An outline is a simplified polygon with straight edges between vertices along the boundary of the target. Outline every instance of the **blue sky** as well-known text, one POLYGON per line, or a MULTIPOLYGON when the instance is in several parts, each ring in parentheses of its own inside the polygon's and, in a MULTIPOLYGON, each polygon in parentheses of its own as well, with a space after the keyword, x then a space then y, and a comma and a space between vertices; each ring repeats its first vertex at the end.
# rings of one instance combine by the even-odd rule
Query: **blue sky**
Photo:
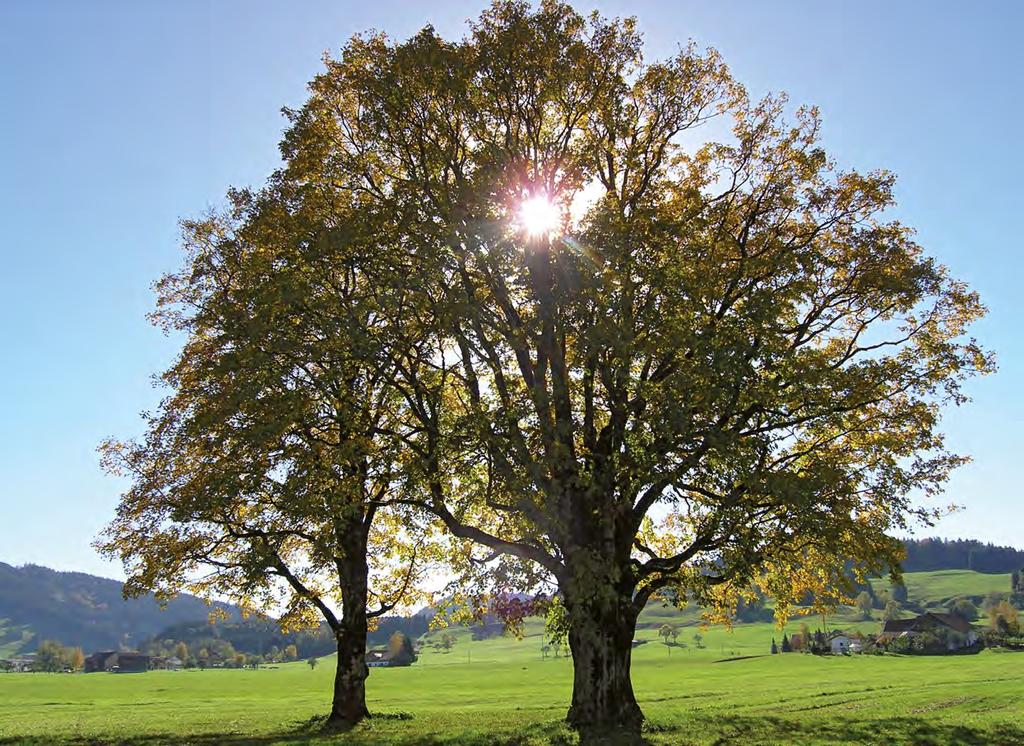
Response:
MULTIPOLYGON (((100 472, 94 448, 103 437, 139 434, 139 413, 160 400, 150 378, 170 362, 176 344, 146 323, 153 279, 178 265, 177 220, 219 204, 228 185, 258 185, 276 165, 282 106, 299 106, 324 50, 337 50, 352 33, 374 27, 403 38, 429 22, 446 36, 459 36, 484 3, 318 2, 276 3, 233 0, 163 3, 10 0, 0 4, 0 314, 0 560, 120 576, 120 568, 97 557, 89 543, 114 512, 120 484, 100 472)), ((795 103, 817 103, 824 117, 826 145, 841 164, 861 168, 887 167, 899 174, 897 216, 917 228, 926 248, 981 292, 991 311, 976 333, 999 356, 1000 372, 970 386, 976 401, 947 417, 950 443, 976 459, 953 478, 946 497, 967 507, 928 533, 1024 546, 1018 467, 1023 447, 1024 299, 1017 223, 1022 203, 1020 123, 1024 115, 1020 77, 1024 61, 1017 33, 1024 18, 1024 4, 1008 1, 973 4, 957 2, 623 2, 577 3, 577 8, 638 17, 651 57, 667 56, 689 38, 720 49, 736 76, 755 94, 785 89, 795 103)))

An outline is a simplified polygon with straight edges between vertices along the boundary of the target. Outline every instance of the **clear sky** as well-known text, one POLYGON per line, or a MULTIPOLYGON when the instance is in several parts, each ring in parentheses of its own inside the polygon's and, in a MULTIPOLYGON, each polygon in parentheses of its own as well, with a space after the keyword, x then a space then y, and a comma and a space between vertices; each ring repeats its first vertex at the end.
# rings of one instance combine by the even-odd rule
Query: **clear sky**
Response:
MULTIPOLYGON (((375 27, 402 39, 430 22, 445 36, 461 36, 466 18, 477 15, 483 2, 266 2, 218 0, 166 3, 7 0, 0 4, 0 471, 0 562, 30 562, 120 577, 119 568, 96 557, 89 543, 114 512, 120 484, 101 473, 94 448, 103 437, 139 434, 139 412, 157 404, 150 378, 170 361, 176 344, 146 323, 153 279, 178 265, 177 220, 218 204, 229 185, 258 185, 276 165, 282 106, 299 106, 324 50, 336 50, 355 32, 375 27)), ((610 15, 637 15, 652 58, 668 55, 689 38, 719 48, 736 76, 755 94, 785 89, 796 103, 818 104, 824 116, 826 145, 841 164, 865 169, 884 166, 898 173, 899 218, 916 227, 926 248, 981 292, 991 312, 975 332, 999 357, 1001 371, 970 386, 976 401, 946 418, 951 444, 975 457, 950 483, 947 497, 967 507, 929 533, 1024 546, 1019 468, 1024 420, 1024 296, 1020 239, 1024 52, 1019 40, 1024 4, 1017 2, 654 2, 577 2, 610 15)))

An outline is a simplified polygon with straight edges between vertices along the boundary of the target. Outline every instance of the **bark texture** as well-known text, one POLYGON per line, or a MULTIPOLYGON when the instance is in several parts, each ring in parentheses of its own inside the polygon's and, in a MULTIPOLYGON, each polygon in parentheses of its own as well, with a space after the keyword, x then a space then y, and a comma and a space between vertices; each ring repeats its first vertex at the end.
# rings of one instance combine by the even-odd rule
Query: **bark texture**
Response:
POLYGON ((345 727, 354 725, 370 716, 366 703, 366 689, 365 684, 369 671, 365 661, 367 634, 368 569, 365 557, 365 549, 359 552, 359 546, 365 543, 365 537, 362 527, 354 527, 348 542, 348 556, 337 560, 337 568, 342 587, 347 591, 343 596, 342 613, 334 629, 337 645, 337 665, 334 684, 332 707, 328 722, 331 727, 345 727))
POLYGON ((568 722, 584 736, 626 732, 639 733, 643 720, 643 715, 634 695, 630 675, 632 645, 637 615, 630 595, 614 587, 606 586, 582 599, 574 599, 570 593, 565 597, 569 621, 568 641, 573 657, 574 675, 571 705, 567 715, 568 722))

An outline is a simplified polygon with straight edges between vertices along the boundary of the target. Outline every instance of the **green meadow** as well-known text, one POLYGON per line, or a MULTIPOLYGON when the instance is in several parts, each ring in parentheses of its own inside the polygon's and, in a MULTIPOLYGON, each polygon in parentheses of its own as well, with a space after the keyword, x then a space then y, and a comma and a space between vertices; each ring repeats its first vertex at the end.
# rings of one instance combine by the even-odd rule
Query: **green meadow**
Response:
MULTIPOLYGON (((283 743, 394 744, 571 744, 576 737, 561 724, 571 689, 571 662, 564 657, 542 656, 542 625, 531 619, 521 640, 505 636, 476 641, 463 629, 448 653, 428 644, 413 667, 370 669, 369 704, 376 717, 348 733, 324 736, 317 717, 328 710, 334 659, 324 657, 313 670, 303 661, 255 670, 159 671, 140 674, 0 674, 0 743, 269 744, 283 743)), ((1024 744, 1024 654, 987 651, 974 655, 944 657, 767 655, 771 640, 782 635, 770 622, 700 630, 695 612, 652 607, 643 616, 637 638, 648 641, 634 650, 633 683, 648 720, 643 739, 649 744, 1024 744), (682 625, 677 648, 658 642, 657 628, 666 620, 682 625), (703 648, 697 648, 692 635, 701 632, 703 648)), ((826 621, 830 626, 877 631, 878 622, 859 622, 839 615, 826 621)), ((819 618, 805 619, 813 629, 819 618)))

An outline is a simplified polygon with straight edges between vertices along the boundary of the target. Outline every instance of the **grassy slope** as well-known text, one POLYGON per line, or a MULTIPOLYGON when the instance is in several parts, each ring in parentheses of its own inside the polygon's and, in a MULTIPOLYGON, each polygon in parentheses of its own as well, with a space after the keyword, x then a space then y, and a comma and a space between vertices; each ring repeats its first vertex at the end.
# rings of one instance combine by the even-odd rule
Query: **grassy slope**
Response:
POLYGON ((13 625, 9 620, 0 618, 0 658, 4 658, 14 656, 31 640, 32 635, 29 629, 24 626, 13 625))
MULTIPOLYGON (((904 579, 910 601, 924 604, 933 603, 944 603, 955 597, 962 596, 972 597, 979 601, 990 591, 1008 592, 1010 588, 1010 574, 985 574, 967 570, 943 570, 928 572, 906 573, 904 579)), ((874 582, 876 592, 887 590, 890 586, 887 580, 874 582)))
MULTIPOLYGON (((986 652, 976 656, 922 658, 861 656, 820 658, 792 654, 716 663, 724 655, 762 655, 778 631, 769 623, 705 631, 706 650, 673 650, 653 641, 634 650, 633 678, 637 694, 650 720, 648 739, 652 744, 771 743, 832 744, 844 743, 937 744, 1024 743, 1020 714, 1024 707, 1024 655, 986 652)), ((40 744, 60 739, 128 740, 147 744, 167 742, 220 743, 321 742, 304 724, 328 707, 333 660, 325 658, 315 671, 302 662, 256 671, 213 670, 119 675, 0 675, 0 743, 36 738, 40 744)), ((571 663, 564 658, 541 660, 541 624, 532 621, 522 641, 506 637, 474 642, 464 630, 449 654, 427 648, 416 665, 405 669, 373 669, 369 682, 370 707, 381 715, 333 743, 431 743, 476 744, 573 742, 561 724, 571 687, 571 663)), ((655 640, 659 610, 651 610, 638 636, 655 640)))

